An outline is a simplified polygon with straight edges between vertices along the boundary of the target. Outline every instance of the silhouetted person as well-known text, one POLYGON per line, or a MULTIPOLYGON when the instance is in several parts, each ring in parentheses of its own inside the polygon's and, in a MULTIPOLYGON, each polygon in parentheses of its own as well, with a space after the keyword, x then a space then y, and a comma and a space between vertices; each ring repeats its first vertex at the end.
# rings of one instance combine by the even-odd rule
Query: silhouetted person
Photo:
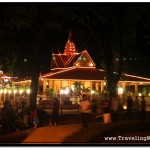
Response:
POLYGON ((119 107, 119 96, 116 94, 112 99, 111 109, 112 119, 113 121, 117 121, 117 111, 119 107))
POLYGON ((21 122, 20 123, 20 118, 17 112, 15 112, 15 111, 11 105, 10 101, 9 100, 5 100, 4 103, 4 105, 2 109, 1 110, 1 117, 9 123, 13 128, 14 129, 16 130, 19 129, 20 124, 21 122))
POLYGON ((59 98, 58 100, 55 96, 53 102, 53 108, 50 121, 50 125, 54 125, 57 126, 58 122, 59 115, 60 105, 59 98))
POLYGON ((139 101, 138 96, 135 97, 134 108, 135 110, 139 110, 139 101))
POLYGON ((39 105, 43 104, 42 103, 42 97, 40 97, 39 100, 39 105))
POLYGON ((131 119, 132 117, 132 113, 131 115, 133 108, 133 100, 131 96, 128 96, 127 99, 127 107, 128 119, 131 119))
POLYGON ((146 103, 145 98, 146 97, 142 96, 141 107, 141 116, 144 121, 146 118, 146 103))
POLYGON ((97 106, 96 99, 94 99, 93 98, 91 107, 92 113, 92 120, 94 124, 96 120, 97 109, 97 106))

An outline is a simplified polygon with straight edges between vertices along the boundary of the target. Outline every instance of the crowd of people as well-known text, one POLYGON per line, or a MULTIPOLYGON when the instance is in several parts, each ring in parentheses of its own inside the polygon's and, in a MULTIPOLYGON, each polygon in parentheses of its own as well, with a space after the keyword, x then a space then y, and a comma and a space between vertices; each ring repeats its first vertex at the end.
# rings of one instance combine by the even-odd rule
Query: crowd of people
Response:
MULTIPOLYGON (((132 96, 130 95, 125 98, 124 94, 120 99, 120 96, 116 94, 116 95, 113 96, 111 100, 110 101, 110 97, 106 94, 105 95, 104 93, 102 101, 101 99, 102 105, 102 109, 103 113, 104 123, 108 123, 112 121, 117 121, 117 112, 123 108, 123 104, 127 106, 126 112, 127 112, 128 119, 132 119, 132 111, 135 110, 140 110, 141 112, 141 117, 144 121, 146 118, 146 103, 144 95, 142 96, 140 101, 137 96, 135 97, 134 102, 132 96)), ((1 111, 0 115, 8 122, 9 122, 14 129, 21 129, 24 125, 24 127, 28 125, 29 126, 35 128, 39 127, 38 126, 40 121, 38 116, 38 112, 36 108, 30 109, 32 110, 27 110, 24 103, 22 110, 22 111, 18 113, 18 109, 15 110, 11 105, 11 104, 9 100, 5 100, 4 102, 4 106, 1 110, 1 111)), ((98 101, 95 99, 89 100, 88 95, 84 94, 83 93, 81 101, 80 99, 79 109, 81 117, 81 120, 83 127, 88 127, 90 120, 94 123, 96 122, 96 117, 98 114, 98 101)), ((50 121, 49 125, 53 125, 55 126, 59 125, 60 103, 60 102, 59 98, 55 97, 53 99, 53 105, 52 112, 50 116, 50 121)))

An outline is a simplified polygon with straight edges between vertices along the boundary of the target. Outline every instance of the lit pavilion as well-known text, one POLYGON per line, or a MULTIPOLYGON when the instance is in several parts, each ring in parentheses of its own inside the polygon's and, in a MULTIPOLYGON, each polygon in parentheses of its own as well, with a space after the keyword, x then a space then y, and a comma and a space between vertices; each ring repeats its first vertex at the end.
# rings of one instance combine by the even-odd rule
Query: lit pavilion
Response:
MULTIPOLYGON (((69 91, 73 86, 73 82, 74 84, 76 81, 80 82, 87 88, 89 87, 91 91, 93 90, 102 92, 104 90, 105 84, 104 77, 105 79, 105 71, 97 68, 94 62, 87 51, 88 50, 80 51, 82 52, 77 52, 76 46, 72 39, 72 34, 70 31, 69 35, 68 40, 65 47, 64 52, 63 54, 59 53, 60 54, 54 54, 52 55, 51 68, 51 72, 40 76, 40 83, 42 86, 43 91, 45 91, 47 87, 48 88, 54 88, 55 93, 57 93, 63 88, 68 87, 69 91)), ((123 88, 121 89, 125 90, 126 86, 134 86, 135 92, 136 93, 138 93, 138 85, 150 85, 150 79, 142 77, 125 74, 124 74, 118 84, 118 87, 123 88)), ((119 91, 122 92, 124 91, 119 91)))

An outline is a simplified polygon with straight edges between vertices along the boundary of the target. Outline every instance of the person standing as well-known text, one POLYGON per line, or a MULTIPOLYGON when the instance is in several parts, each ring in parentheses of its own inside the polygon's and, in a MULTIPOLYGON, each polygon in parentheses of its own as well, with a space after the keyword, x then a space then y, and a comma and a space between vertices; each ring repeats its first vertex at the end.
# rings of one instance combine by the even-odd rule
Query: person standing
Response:
POLYGON ((144 96, 142 96, 141 107, 141 115, 143 120, 147 119, 146 118, 146 101, 144 96))
POLYGON ((36 128, 37 128, 38 123, 39 125, 39 121, 38 114, 36 108, 33 108, 31 111, 31 119, 35 129, 36 128))
POLYGON ((107 94, 105 94, 103 98, 103 115, 104 123, 106 124, 111 122, 110 109, 110 102, 109 98, 107 94))
POLYGON ((97 108, 97 104, 96 99, 92 99, 92 103, 91 107, 92 113, 92 122, 95 123, 96 121, 97 108))
POLYGON ((134 110, 139 110, 139 100, 137 95, 135 98, 134 106, 134 110))
POLYGON ((119 107, 119 96, 116 94, 112 99, 111 111, 112 113, 112 119, 113 121, 117 121, 117 111, 119 107))
POLYGON ((89 100, 88 99, 87 95, 83 94, 85 95, 82 95, 82 100, 80 102, 79 109, 81 113, 81 115, 82 123, 83 127, 88 127, 89 118, 90 118, 91 104, 89 100))
POLYGON ((55 96, 54 98, 53 103, 53 108, 50 120, 50 124, 48 125, 53 125, 57 126, 58 122, 59 113, 60 105, 59 98, 58 100, 55 96))
POLYGON ((133 103, 133 101, 132 96, 128 96, 127 99, 127 107, 128 119, 131 119, 132 117, 133 103))

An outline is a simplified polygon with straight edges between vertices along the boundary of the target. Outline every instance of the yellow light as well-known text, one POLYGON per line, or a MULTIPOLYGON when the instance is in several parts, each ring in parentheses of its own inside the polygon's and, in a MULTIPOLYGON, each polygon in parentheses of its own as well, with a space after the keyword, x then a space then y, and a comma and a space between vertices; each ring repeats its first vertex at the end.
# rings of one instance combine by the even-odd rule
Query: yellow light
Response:
POLYGON ((62 88, 60 91, 60 94, 63 94, 64 92, 62 88))
POLYGON ((17 92, 17 90, 12 91, 14 92, 15 95, 17 92))
POLYGON ((0 92, 0 94, 3 93, 3 89, 1 89, 0 92))
POLYGON ((89 66, 93 66, 93 64, 91 63, 89 63, 89 66))
POLYGON ((91 92, 91 94, 94 94, 95 93, 93 89, 91 92))
POLYGON ((69 90, 67 86, 65 90, 64 89, 64 94, 68 94, 69 92, 69 90))
POLYGON ((118 88, 118 93, 121 94, 123 94, 123 88, 121 87, 118 88))
POLYGON ((126 105, 125 105, 123 105, 123 109, 125 109, 126 111, 127 107, 126 105))
POLYGON ((22 88, 21 90, 20 88, 19 93, 22 94, 23 92, 22 88))
POLYGON ((27 89, 26 93, 27 91, 27 94, 30 94, 30 89, 27 89))
POLYGON ((142 94, 140 93, 138 93, 138 96, 142 96, 142 94))
POLYGON ((6 88, 5 90, 4 88, 4 94, 8 93, 7 92, 6 88))
POLYGON ((8 92, 10 95, 12 91, 10 90, 8 92))

